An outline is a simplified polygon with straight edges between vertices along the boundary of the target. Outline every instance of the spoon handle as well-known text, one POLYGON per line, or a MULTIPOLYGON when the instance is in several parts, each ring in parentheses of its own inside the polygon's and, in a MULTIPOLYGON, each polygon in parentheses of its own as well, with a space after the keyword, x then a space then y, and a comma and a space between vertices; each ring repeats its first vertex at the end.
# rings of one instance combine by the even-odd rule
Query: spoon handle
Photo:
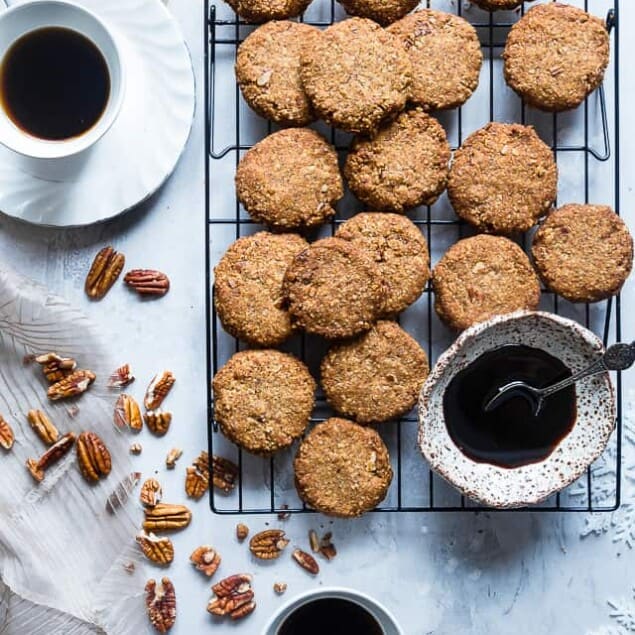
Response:
POLYGON ((605 361, 604 356, 598 359, 598 360, 588 367, 557 383, 540 390, 541 397, 546 397, 563 389, 585 378, 605 372, 609 370, 605 361))

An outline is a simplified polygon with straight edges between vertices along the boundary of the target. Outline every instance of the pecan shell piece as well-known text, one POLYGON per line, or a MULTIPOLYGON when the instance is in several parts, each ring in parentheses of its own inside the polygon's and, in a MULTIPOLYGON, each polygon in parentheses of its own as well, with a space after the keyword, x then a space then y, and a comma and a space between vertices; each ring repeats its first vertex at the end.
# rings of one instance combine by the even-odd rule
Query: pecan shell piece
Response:
POLYGON ((116 251, 110 245, 103 248, 97 253, 88 273, 85 283, 85 292, 91 299, 98 300, 102 299, 114 284, 120 275, 125 263, 125 255, 116 251))
POLYGON ((168 453, 166 457, 166 465, 167 469, 174 469, 179 458, 182 456, 183 452, 180 448, 172 448, 168 453))
POLYGON ((108 386, 111 388, 122 388, 130 384, 135 380, 135 376, 133 375, 129 364, 124 364, 115 370, 110 376, 108 382, 108 386))
POLYGON ((61 437, 57 442, 47 449, 39 459, 34 459, 30 458, 26 461, 26 465, 33 478, 40 483, 44 478, 46 470, 70 451, 75 441, 75 433, 69 432, 61 437))
POLYGON ((122 393, 118 398, 115 405, 113 420, 116 427, 120 429, 127 428, 135 432, 142 430, 143 422, 140 407, 136 400, 128 394, 122 393))
POLYGON ((41 365, 43 373, 47 380, 51 383, 57 382, 67 376, 76 369, 76 361, 72 358, 65 358, 53 352, 49 352, 35 357, 35 361, 41 365))
POLYGON ((148 386, 144 400, 144 404, 147 410, 151 411, 159 408, 165 398, 168 394, 175 382, 175 378, 172 372, 168 370, 164 370, 156 375, 152 380, 148 386))
POLYGON ((147 533, 141 530, 135 539, 146 558, 157 564, 164 565, 170 564, 174 558, 174 547, 172 541, 167 537, 159 537, 152 533, 147 533))
POLYGON ((10 450, 14 444, 15 436, 12 428, 2 415, 0 415, 0 446, 6 450, 10 450))
POLYGON ((337 553, 336 547, 332 542, 332 532, 326 532, 320 541, 320 546, 319 551, 327 560, 331 560, 336 557, 337 553))
POLYGON ((221 556, 214 548, 209 545, 202 545, 195 549, 190 556, 190 560, 198 571, 200 571, 210 578, 217 570, 221 562, 221 556))
POLYGON ((189 466, 186 468, 185 491, 187 496, 196 500, 200 499, 208 489, 209 485, 209 480, 208 476, 200 472, 193 466, 189 466))
POLYGON ((97 482, 100 478, 108 476, 111 470, 112 464, 110 453, 101 438, 95 432, 85 431, 80 434, 77 440, 76 448, 79 466, 81 473, 87 481, 92 483, 97 482))
POLYGON ((59 438, 59 432, 55 426, 44 412, 40 410, 33 409, 28 411, 27 418, 31 427, 42 441, 47 445, 53 445, 59 438))
POLYGON ((164 577, 158 585, 153 578, 146 583, 145 589, 146 595, 146 609, 148 617, 151 623, 156 630, 161 633, 165 633, 169 631, 175 623, 176 617, 176 595, 174 586, 168 578, 164 577))
POLYGON ((226 493, 230 493, 236 486, 239 474, 239 470, 238 466, 228 459, 213 454, 212 461, 212 480, 215 487, 226 493))
POLYGON ((89 370, 76 370, 57 382, 51 385, 48 389, 47 394, 50 400, 54 401, 77 396, 85 392, 96 378, 95 374, 89 370))
POLYGON ((191 520, 191 512, 187 507, 182 505, 158 503, 155 507, 145 509, 145 520, 142 528, 148 532, 153 531, 160 531, 179 530, 188 526, 191 520))
POLYGON ((154 411, 149 411, 145 413, 143 418, 149 430, 154 434, 158 436, 162 436, 166 434, 170 426, 172 418, 172 414, 170 412, 159 410, 154 411))
POLYGON ((285 593, 287 589, 287 583, 281 582, 275 582, 273 585, 273 589, 276 594, 281 595, 285 593))
POLYGON ((141 488, 139 496, 141 504, 145 507, 153 507, 159 503, 162 497, 162 487, 158 480, 151 478, 147 478, 144 482, 141 488))
POLYGON ((236 526, 236 536, 239 542, 243 542, 247 537, 249 533, 249 529, 248 526, 242 523, 238 523, 236 526))
POLYGON ((313 556, 306 552, 299 549, 295 549, 292 554, 292 558, 299 564, 299 566, 308 572, 313 575, 317 575, 319 572, 319 566, 317 562, 313 556))
POLYGON ((158 296, 162 296, 166 294, 170 287, 170 281, 166 274, 156 270, 148 269, 133 269, 126 273, 124 277, 124 282, 132 289, 141 295, 158 296))
POLYGON ((139 455, 142 453, 142 449, 143 449, 140 443, 134 443, 130 446, 129 450, 131 454, 135 455, 139 455))
POLYGON ((257 558, 265 560, 277 559, 289 543, 289 540, 285 538, 285 531, 276 529, 269 529, 258 533, 253 536, 250 541, 249 546, 251 553, 257 558))

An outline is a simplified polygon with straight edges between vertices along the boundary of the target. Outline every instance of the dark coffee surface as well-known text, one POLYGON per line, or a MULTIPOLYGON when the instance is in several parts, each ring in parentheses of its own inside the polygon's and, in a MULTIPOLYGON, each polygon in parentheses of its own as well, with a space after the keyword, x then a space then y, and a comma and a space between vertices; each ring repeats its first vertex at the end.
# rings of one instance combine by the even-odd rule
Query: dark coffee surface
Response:
POLYGON ((107 64, 102 54, 89 39, 72 30, 59 27, 48 27, 35 30, 19 38, 6 53, 0 69, 0 85, 2 106, 15 124, 24 131, 38 138, 49 140, 62 140, 78 136, 90 129, 100 118, 107 104, 110 92, 110 79, 107 64))

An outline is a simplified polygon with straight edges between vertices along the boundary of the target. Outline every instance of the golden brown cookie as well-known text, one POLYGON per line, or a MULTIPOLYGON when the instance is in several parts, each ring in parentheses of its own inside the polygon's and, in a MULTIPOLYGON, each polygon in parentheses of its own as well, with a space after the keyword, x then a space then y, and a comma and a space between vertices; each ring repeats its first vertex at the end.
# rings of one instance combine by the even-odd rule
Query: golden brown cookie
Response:
POLYGON ((338 0, 349 15, 370 19, 384 26, 396 21, 411 11, 419 4, 419 0, 338 0))
POLYGON ((328 123, 353 133, 373 133, 384 119, 389 118, 403 109, 409 93, 412 75, 410 61, 397 39, 371 20, 360 18, 352 18, 334 24, 321 33, 315 42, 303 48, 301 77, 305 91, 316 113, 328 123))
POLYGON ((214 404, 214 416, 225 436, 230 440, 249 452, 258 455, 269 455, 290 445, 302 435, 309 421, 314 404, 316 384, 305 365, 293 356, 276 350, 249 350, 236 353, 213 378, 214 404))
POLYGON ((504 314, 519 310, 536 310, 540 297, 539 281, 526 255, 520 247, 507 238, 482 234, 458 241, 447 251, 433 270, 432 281, 435 294, 435 309, 439 317, 451 327, 460 330, 498 314, 504 314))
POLYGON ((625 223, 610 207, 598 205, 567 204, 550 214, 534 236, 532 250, 535 266, 544 283, 552 290, 573 302, 594 302, 605 299, 618 293, 631 272, 633 257, 633 240, 625 223))
POLYGON ((337 238, 326 238, 311 244, 308 248, 296 255, 284 276, 283 289, 292 322, 295 326, 308 332, 332 339, 351 337, 368 330, 383 312, 386 295, 386 287, 379 267, 367 252, 348 241, 337 238))
POLYGON ((483 56, 477 33, 474 27, 460 16, 430 9, 423 9, 407 16, 390 26, 387 30, 400 40, 409 56, 413 71, 413 80, 410 95, 410 102, 429 110, 454 108, 466 102, 478 86, 483 56))
POLYGON ((534 0, 471 0, 472 3, 483 9, 491 11, 504 10, 509 10, 514 9, 522 5, 523 1, 530 2, 534 0))
POLYGON ((310 4, 311 0, 226 0, 238 15, 247 21, 258 23, 265 22, 272 20, 283 20, 289 18, 295 17, 303 13, 310 4))
POLYGON ((238 83, 244 97, 249 106, 262 116, 284 126, 303 126, 313 121, 314 115, 303 89, 300 77, 300 55, 302 48, 318 36, 320 32, 315 28, 303 23, 288 21, 272 21, 260 27, 251 33, 238 48, 235 70, 238 83))
POLYGON ((331 418, 313 428, 301 443, 294 462, 296 488, 301 499, 309 506, 327 515, 341 517, 356 517, 376 507, 386 496, 393 474, 387 448, 379 435, 374 429, 361 426, 345 419, 331 418))
POLYGON ((305 128, 291 128, 273 133, 258 143, 245 154, 238 166, 235 178, 237 197, 254 220, 280 230, 306 230, 322 224, 335 213, 333 206, 343 195, 343 185, 335 149, 315 131, 305 128))
POLYGON ((601 84, 609 59, 609 37, 604 21, 576 7, 559 3, 548 3, 533 7, 511 29, 503 52, 505 80, 528 104, 547 111, 560 111, 575 108, 594 90, 601 84))
POLYGON ((539 137, 533 127, 516 124, 490 123, 470 135, 455 153, 450 171, 448 186, 448 195, 457 215, 482 231, 491 233, 512 234, 526 231, 551 209, 557 194, 557 167, 551 150, 539 137))
POLYGON ((353 193, 364 203, 372 208, 395 212, 402 212, 422 204, 432 204, 445 189, 448 176, 448 165, 451 153, 445 132, 440 123, 418 108, 400 114, 394 121, 383 126, 375 137, 369 139, 358 137, 354 139, 344 167, 344 174, 353 193))
POLYGON ((403 215, 379 212, 359 213, 341 225, 336 232, 336 237, 349 241, 368 252, 378 265, 387 287, 387 295, 384 307, 384 315, 391 316, 403 311, 420 296, 430 276, 428 247, 425 237, 413 222, 403 215))
POLYGON ((308 243, 297 234, 272 234, 268 232, 260 232, 239 239, 231 245, 215 268, 215 306, 219 319, 228 333, 253 345, 267 347, 279 345, 291 335, 292 330, 290 316, 283 306, 282 281, 286 270, 296 254, 308 247, 308 243))
POLYGON ((410 411, 416 403, 423 384, 429 373, 429 366, 427 356, 419 344, 396 323, 391 321, 379 321, 371 330, 354 340, 334 346, 328 351, 321 364, 321 384, 330 405, 339 413, 361 423, 377 423, 394 419, 410 411))

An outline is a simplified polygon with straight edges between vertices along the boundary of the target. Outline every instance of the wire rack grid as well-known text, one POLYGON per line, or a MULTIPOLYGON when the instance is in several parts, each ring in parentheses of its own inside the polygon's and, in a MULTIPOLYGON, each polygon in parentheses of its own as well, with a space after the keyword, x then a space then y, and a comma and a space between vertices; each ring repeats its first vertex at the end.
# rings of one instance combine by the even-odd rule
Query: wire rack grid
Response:
MULTIPOLYGON (((207 369, 209 451, 234 460, 239 467, 238 486, 229 497, 210 488, 210 509, 220 514, 312 513, 298 498, 294 488, 292 464, 294 448, 266 460, 242 452, 223 437, 215 424, 211 379, 232 354, 244 346, 223 331, 215 311, 213 293, 213 268, 232 241, 262 229, 249 218, 235 197, 233 174, 244 152, 276 128, 253 113, 243 101, 232 70, 238 46, 256 26, 242 21, 223 3, 213 4, 205 0, 205 128, 206 196, 205 225, 206 249, 207 369)), ((598 202, 612 205, 619 213, 619 127, 618 0, 569 0, 586 10, 602 16, 608 9, 607 26, 612 35, 612 59, 603 84, 577 111, 550 115, 529 108, 504 84, 500 57, 508 30, 525 11, 486 13, 464 0, 427 0, 421 6, 454 12, 468 19, 476 28, 482 44, 484 59, 479 88, 464 107, 436 114, 445 127, 453 150, 460 146, 467 135, 489 121, 516 121, 534 126, 544 141, 550 144, 559 167, 559 200, 566 202, 598 202)), ((417 418, 412 412, 397 422, 377 427, 391 453, 395 476, 388 495, 376 512, 481 511, 487 510, 454 491, 445 481, 430 471, 416 447, 417 418)), ((617 374, 617 427, 605 454, 578 482, 547 500, 523 511, 567 512, 582 511, 614 511, 620 504, 621 421, 622 417, 621 377, 617 374)), ((577 320, 600 335, 606 345, 620 340, 620 297, 593 305, 572 305, 543 288, 540 308, 577 320)), ((473 232, 456 218, 444 194, 432 207, 420 207, 408 215, 427 237, 433 264, 454 241, 473 232)), ((433 309, 433 292, 428 284, 420 300, 401 315, 400 324, 421 343, 433 363, 455 336, 438 321, 433 309)), ((303 359, 315 375, 326 346, 317 338, 299 334, 283 347, 303 359)), ((301 20, 320 28, 345 17, 335 0, 315 0, 301 20)), ((332 235, 338 225, 362 208, 348 192, 335 218, 313 237, 332 235)), ((351 136, 317 122, 314 126, 330 140, 344 158, 351 136)), ((331 413, 322 393, 318 393, 312 424, 325 420, 331 413)), ((526 249, 531 236, 524 236, 518 243, 526 249)))

